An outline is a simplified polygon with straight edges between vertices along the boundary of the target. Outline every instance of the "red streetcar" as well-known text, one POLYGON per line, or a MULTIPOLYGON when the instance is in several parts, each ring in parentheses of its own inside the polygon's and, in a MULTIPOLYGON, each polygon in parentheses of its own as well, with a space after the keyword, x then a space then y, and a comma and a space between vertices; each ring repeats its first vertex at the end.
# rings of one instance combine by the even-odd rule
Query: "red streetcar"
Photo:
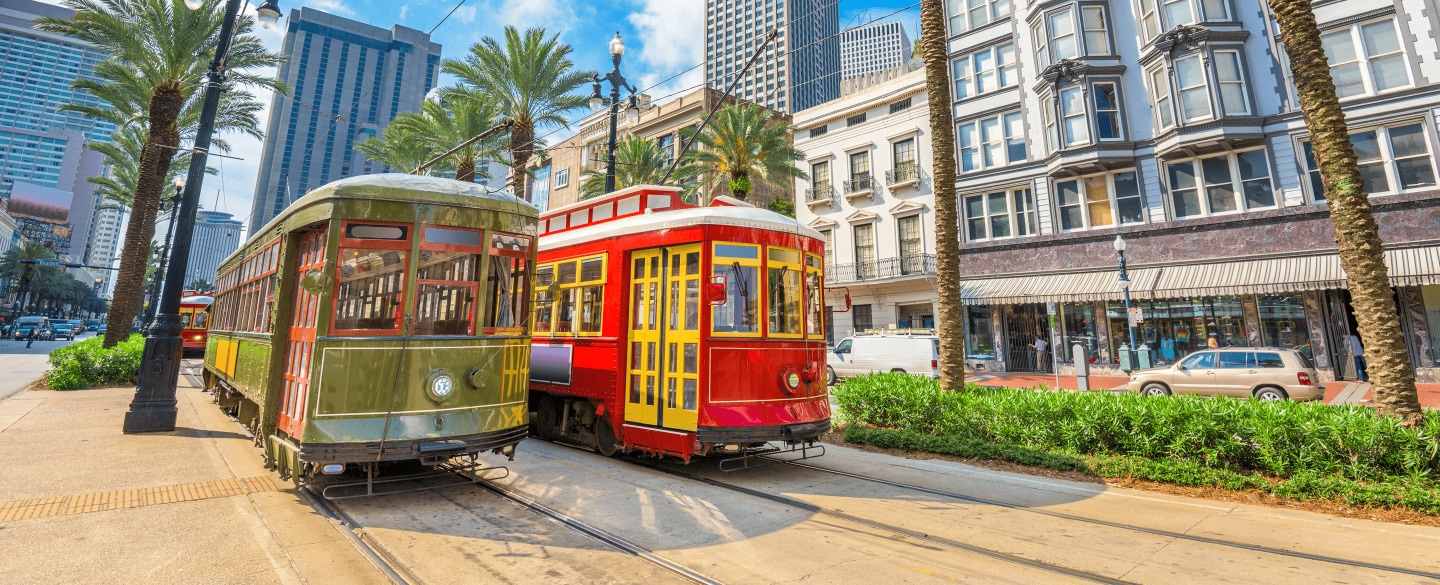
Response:
POLYGON ((209 322, 209 309, 214 301, 214 297, 208 294, 202 294, 197 291, 187 290, 182 292, 182 298, 180 304, 180 315, 182 323, 182 330, 183 350, 197 350, 203 352, 206 347, 209 322))
POLYGON ((752 454, 763 449, 807 449, 830 428, 823 307, 823 242, 821 234, 787 217, 723 196, 707 208, 685 204, 675 187, 636 186, 541 214, 531 366, 531 404, 536 436, 590 445, 606 456, 625 450, 683 458, 715 454, 752 454))

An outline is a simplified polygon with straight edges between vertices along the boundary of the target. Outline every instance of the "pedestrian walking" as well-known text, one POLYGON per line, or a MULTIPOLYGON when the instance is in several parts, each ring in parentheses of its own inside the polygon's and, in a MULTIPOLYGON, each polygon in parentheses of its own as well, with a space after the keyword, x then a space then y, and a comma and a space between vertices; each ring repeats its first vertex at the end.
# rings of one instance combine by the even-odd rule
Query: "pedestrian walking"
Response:
POLYGON ((1047 354, 1046 350, 1048 343, 1042 338, 1037 338, 1031 346, 1033 347, 1036 353, 1036 368, 1042 370, 1047 369, 1047 354))
POLYGON ((31 327, 28 331, 26 336, 27 340, 26 348, 31 348, 36 337, 36 332, 39 327, 31 327))
POLYGON ((1344 339, 1345 347, 1351 355, 1355 365, 1357 380, 1362 382, 1367 381, 1367 373, 1368 365, 1365 359, 1363 346, 1359 337, 1352 333, 1344 339))

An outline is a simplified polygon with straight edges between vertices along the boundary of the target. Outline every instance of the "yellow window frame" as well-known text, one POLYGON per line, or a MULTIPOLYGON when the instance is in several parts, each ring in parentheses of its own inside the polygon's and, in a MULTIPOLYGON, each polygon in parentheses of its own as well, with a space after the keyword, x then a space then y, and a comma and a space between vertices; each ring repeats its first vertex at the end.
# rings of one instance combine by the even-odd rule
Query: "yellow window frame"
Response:
MULTIPOLYGON (((772 338, 787 339, 799 339, 805 336, 805 280, 804 253, 798 249, 779 246, 766 246, 766 267, 764 271, 765 283, 765 294, 764 305, 767 318, 765 322, 767 336, 772 338), (770 297, 772 289, 771 270, 783 269, 782 275, 794 271, 798 278, 797 283, 798 294, 794 312, 799 314, 796 320, 796 329, 794 333, 770 331, 772 313, 770 310, 772 301, 770 297), (777 254, 793 256, 793 260, 777 259, 777 254)), ((779 286, 784 287, 783 281, 779 286)))
MULTIPOLYGON (((715 241, 710 248, 711 270, 707 276, 707 282, 715 276, 715 266, 728 267, 737 264, 743 268, 755 268, 755 282, 747 283, 756 304, 756 311, 752 318, 755 325, 753 332, 728 332, 716 330, 716 311, 729 307, 729 303, 711 307, 711 335, 717 337, 754 338, 763 337, 766 324, 766 308, 763 285, 764 271, 763 260, 764 246, 757 244, 715 241), (730 256, 720 256, 718 252, 722 246, 728 246, 748 248, 755 250, 754 259, 730 256)), ((727 286, 734 285, 727 280, 727 286)), ((726 277, 733 278, 733 274, 726 277)))
POLYGON ((814 325, 814 332, 807 333, 807 339, 825 339, 826 330, 824 289, 823 256, 811 253, 805 253, 806 263, 804 289, 802 293, 806 309, 804 313, 804 327, 808 332, 812 315, 809 310, 808 302, 813 294, 818 305, 818 315, 819 319, 814 325), (812 293, 809 279, 812 275, 820 290, 812 293))
MULTIPOLYGON (((556 294, 552 295, 548 303, 542 305, 549 307, 551 316, 549 332, 534 331, 534 337, 594 337, 603 335, 603 322, 604 302, 602 298, 598 305, 601 314, 597 319, 602 325, 601 331, 585 332, 578 330, 583 300, 583 288, 599 285, 603 296, 608 274, 608 252, 536 264, 537 275, 542 270, 549 268, 553 282, 559 283, 561 265, 574 263, 575 267, 575 282, 556 285, 556 294), (558 331, 561 301, 567 290, 576 290, 576 303, 573 327, 576 331, 558 331), (585 262, 599 258, 601 265, 599 278, 584 279, 582 267, 585 262)), ((538 325, 538 315, 542 307, 539 297, 540 288, 537 281, 535 306, 532 312, 534 323, 538 325)))

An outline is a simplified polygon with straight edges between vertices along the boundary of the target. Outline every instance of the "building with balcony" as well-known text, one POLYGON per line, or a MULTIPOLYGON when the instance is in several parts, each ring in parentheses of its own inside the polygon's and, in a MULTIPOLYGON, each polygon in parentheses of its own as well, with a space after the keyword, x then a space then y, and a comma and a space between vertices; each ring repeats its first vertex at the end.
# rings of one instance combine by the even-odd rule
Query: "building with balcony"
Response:
POLYGON ((820 231, 826 238, 825 274, 827 287, 832 291, 827 307, 827 333, 832 343, 846 336, 877 328, 933 328, 936 314, 934 207, 933 185, 929 165, 933 158, 924 71, 906 65, 846 81, 841 98, 795 114, 795 146, 807 156, 802 165, 810 180, 797 180, 796 219, 820 231), (839 300, 847 293, 852 303, 848 312, 839 300))
MULTIPOLYGON (((536 156, 528 165, 535 178, 529 182, 527 200, 538 205, 542 200, 547 202, 541 209, 552 209, 575 203, 581 199, 581 186, 586 170, 602 174, 606 170, 609 123, 608 110, 603 109, 584 118, 577 124, 579 131, 573 136, 544 150, 544 157, 536 156)), ((699 88, 659 105, 652 104, 649 95, 636 96, 640 113, 635 121, 631 122, 623 112, 617 117, 617 141, 635 134, 656 142, 671 163, 682 150, 682 130, 697 128, 710 110, 721 102, 723 92, 708 88, 699 88)), ((693 203, 695 193, 703 191, 709 198, 723 193, 724 182, 714 181, 710 184, 697 183, 682 194, 693 203)), ((757 181, 755 189, 748 202, 762 207, 784 191, 761 185, 757 181)), ((789 118, 782 113, 772 111, 778 122, 788 122, 789 118)), ((731 97, 725 99, 722 107, 742 101, 731 97)))
MULTIPOLYGON (((1129 332, 1112 244, 1118 234, 1128 242, 1131 296, 1140 310, 1136 336, 1166 365, 1214 339, 1220 346, 1277 346, 1297 349, 1311 358, 1327 378, 1354 378, 1354 363, 1341 342, 1356 327, 1327 209, 1277 28, 1264 3, 1223 0, 1046 1, 947 1, 947 17, 957 138, 967 362, 973 370, 1048 371, 1029 348, 1036 338, 1051 339, 1061 371, 1067 371, 1071 345, 1085 345, 1096 369, 1113 371, 1129 332)), ((1336 0, 1316 4, 1315 11, 1383 240, 1413 361, 1422 380, 1440 379, 1435 348, 1440 347, 1440 241, 1431 227, 1440 221, 1440 193, 1436 184, 1436 109, 1440 104, 1440 53, 1427 3, 1336 0)))

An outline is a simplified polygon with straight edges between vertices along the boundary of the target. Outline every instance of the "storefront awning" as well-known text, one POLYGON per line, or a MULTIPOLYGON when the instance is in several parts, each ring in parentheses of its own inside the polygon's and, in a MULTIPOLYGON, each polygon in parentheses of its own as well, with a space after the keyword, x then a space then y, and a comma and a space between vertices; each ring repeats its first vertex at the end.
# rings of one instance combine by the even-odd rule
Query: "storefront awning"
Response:
MULTIPOLYGON (((1015 304, 1061 302, 1079 302, 1123 299, 1122 290, 1118 283, 1118 270, 1099 271, 992 278, 968 279, 962 280, 962 299, 965 304, 1015 304)), ((1132 293, 1151 289, 1158 274, 1158 269, 1141 268, 1128 271, 1132 293)))
MULTIPOLYGON (((1265 258, 1138 268, 1130 270, 1132 299, 1147 299, 1248 294, 1263 294, 1347 288, 1348 284, 1337 254, 1313 254, 1276 258, 1265 258)), ((962 280, 962 299, 967 304, 1013 304, 1059 302, 1080 302, 1122 299, 1115 269, 1096 271, 962 280)), ((1440 246, 1388 249, 1385 254, 1392 282, 1395 286, 1440 285, 1440 246)))

